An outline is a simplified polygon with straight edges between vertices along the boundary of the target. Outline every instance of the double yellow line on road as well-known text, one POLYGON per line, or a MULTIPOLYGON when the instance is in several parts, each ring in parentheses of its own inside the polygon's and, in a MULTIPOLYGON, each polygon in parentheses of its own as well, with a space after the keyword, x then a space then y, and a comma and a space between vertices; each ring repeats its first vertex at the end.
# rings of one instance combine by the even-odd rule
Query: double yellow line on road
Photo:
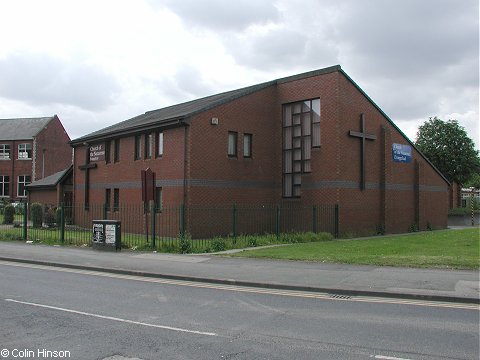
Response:
POLYGON ((19 267, 61 272, 118 279, 170 285, 227 291, 251 293, 269 295, 296 297, 322 300, 360 302, 403 305, 434 307, 473 310, 480 311, 480 306, 476 304, 470 304, 447 302, 426 301, 422 300, 402 299, 380 297, 360 296, 335 296, 335 294, 287 290, 272 289, 231 285, 189 281, 171 279, 147 277, 96 271, 68 268, 16 262, 0 260, 0 265, 19 267))

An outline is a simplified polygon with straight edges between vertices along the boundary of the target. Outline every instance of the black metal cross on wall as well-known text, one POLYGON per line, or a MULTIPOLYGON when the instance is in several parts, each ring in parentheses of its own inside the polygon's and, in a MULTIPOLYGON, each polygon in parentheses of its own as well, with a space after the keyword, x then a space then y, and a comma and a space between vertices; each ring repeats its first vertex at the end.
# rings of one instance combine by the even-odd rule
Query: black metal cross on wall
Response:
POLYGON ((365 124, 365 118, 363 112, 360 116, 361 124, 361 132, 350 130, 349 133, 350 136, 360 138, 361 140, 361 189, 364 190, 366 183, 365 179, 366 177, 366 155, 365 146, 366 140, 373 140, 377 139, 375 135, 366 133, 365 124))
POLYGON ((88 210, 89 206, 89 170, 97 167, 97 163, 90 163, 90 153, 88 145, 87 144, 86 151, 86 155, 85 164, 78 167, 80 170, 85 171, 84 190, 84 204, 85 210, 88 210))

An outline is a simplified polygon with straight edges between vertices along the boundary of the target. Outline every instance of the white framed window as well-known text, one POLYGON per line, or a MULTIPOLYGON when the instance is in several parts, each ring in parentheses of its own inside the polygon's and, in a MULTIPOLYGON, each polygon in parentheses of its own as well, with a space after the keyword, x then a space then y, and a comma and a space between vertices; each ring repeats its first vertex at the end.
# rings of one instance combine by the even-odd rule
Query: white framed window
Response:
POLYGON ((18 159, 32 159, 32 145, 29 143, 21 143, 23 144, 18 144, 18 159))
POLYGON ((10 180, 8 175, 0 175, 0 197, 9 197, 9 192, 10 186, 9 188, 10 182, 10 180))
POLYGON ((8 144, 0 144, 0 160, 10 160, 10 145, 8 144))
POLYGON ((31 183, 31 176, 27 175, 20 175, 22 176, 18 176, 17 189, 17 196, 20 197, 26 197, 26 195, 27 195, 25 186, 31 183))

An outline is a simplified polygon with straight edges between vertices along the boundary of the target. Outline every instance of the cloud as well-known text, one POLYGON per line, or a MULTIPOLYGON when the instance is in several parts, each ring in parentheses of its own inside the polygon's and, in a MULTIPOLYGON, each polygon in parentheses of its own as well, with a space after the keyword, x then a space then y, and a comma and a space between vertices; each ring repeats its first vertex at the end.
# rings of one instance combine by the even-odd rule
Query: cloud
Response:
POLYGON ((50 57, 44 54, 17 53, 0 60, 0 77, 2 81, 0 85, 0 96, 11 99, 39 105, 58 104, 71 105, 88 110, 102 110, 112 104, 116 95, 120 90, 119 85, 115 79, 100 69, 87 64, 70 62, 50 57))
POLYGON ((237 0, 233 1, 217 0, 208 0, 204 1, 192 0, 188 1, 166 0, 163 3, 185 21, 193 25, 213 30, 242 30, 254 24, 263 24, 278 21, 279 14, 277 9, 270 0, 237 0))

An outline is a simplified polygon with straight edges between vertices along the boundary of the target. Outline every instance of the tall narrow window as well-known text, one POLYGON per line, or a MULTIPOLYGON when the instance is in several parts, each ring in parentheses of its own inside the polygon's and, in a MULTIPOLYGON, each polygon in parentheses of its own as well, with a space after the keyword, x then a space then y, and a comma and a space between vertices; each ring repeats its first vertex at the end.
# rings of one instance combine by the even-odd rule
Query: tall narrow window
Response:
POLYGON ((252 138, 253 138, 252 134, 248 134, 246 133, 244 134, 243 149, 243 156, 246 158, 251 158, 252 156, 252 138))
POLYGON ((10 145, 8 144, 0 144, 0 160, 9 160, 10 158, 10 145))
POLYGON ((105 211, 110 211, 111 201, 111 189, 105 189, 105 211))
POLYGON ((114 188, 113 201, 113 211, 119 211, 120 203, 119 189, 117 187, 115 190, 114 188))
POLYGON ((9 181, 9 176, 5 175, 0 175, 0 197, 9 197, 10 192, 9 181))
POLYGON ((320 99, 314 99, 288 104, 283 106, 283 197, 300 197, 301 190, 302 174, 311 172, 311 148, 320 146, 320 99))
POLYGON ((18 176, 17 189, 17 196, 20 197, 26 197, 26 190, 25 186, 31 183, 31 177, 27 175, 22 175, 24 176, 18 176))
POLYGON ((149 159, 152 157, 153 149, 153 134, 145 134, 144 149, 144 158, 149 159))
POLYGON ((238 133, 236 132, 228 132, 228 156, 231 157, 237 157, 237 143, 238 133))
POLYGON ((114 142, 114 162, 119 162, 120 158, 120 139, 115 139, 114 142))
POLYGON ((164 134, 163 132, 159 132, 157 138, 157 156, 159 157, 163 156, 164 150, 164 134))
POLYGON ((107 164, 111 162, 111 141, 106 141, 105 144, 105 163, 107 163, 107 164))
POLYGON ((135 135, 134 150, 134 160, 139 160, 141 156, 141 135, 137 135, 136 137, 135 135))
POLYGON ((29 143, 21 143, 23 144, 18 144, 18 159, 32 159, 32 145, 29 143))

